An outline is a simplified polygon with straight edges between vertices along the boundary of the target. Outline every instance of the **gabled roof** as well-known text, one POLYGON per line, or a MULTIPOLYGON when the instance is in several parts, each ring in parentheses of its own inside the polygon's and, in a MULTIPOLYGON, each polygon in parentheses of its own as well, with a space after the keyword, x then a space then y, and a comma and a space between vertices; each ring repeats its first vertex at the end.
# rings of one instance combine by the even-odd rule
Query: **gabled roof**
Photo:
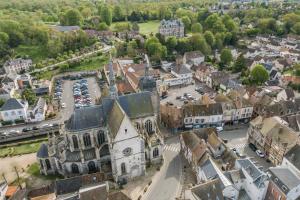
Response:
POLYGON ((42 143, 37 153, 37 158, 48 158, 49 157, 48 152, 48 145, 44 143, 42 143))
POLYGON ((299 185, 300 185, 300 178, 289 169, 284 167, 270 167, 269 170, 272 174, 273 175, 280 180, 280 182, 286 186, 289 190, 291 190, 299 185))
POLYGON ((183 107, 185 117, 186 116, 205 116, 216 115, 220 115, 223 113, 222 106, 220 103, 214 103, 212 104, 206 104, 208 105, 200 104, 192 104, 184 105, 183 107))
POLYGON ((105 116, 103 110, 102 105, 95 105, 95 106, 79 108, 80 109, 75 109, 74 112, 65 125, 66 130, 71 131, 77 131, 94 128, 102 126, 104 122, 105 116))
POLYGON ((138 93, 135 93, 122 96, 119 96, 119 103, 122 108, 128 116, 128 117, 132 119, 137 118, 143 117, 152 116, 154 115, 154 111, 152 102, 151 97, 151 93, 149 92, 142 92, 138 93))
POLYGON ((1 108, 1 111, 5 111, 10 110, 20 109, 24 108, 24 105, 18 100, 14 98, 11 98, 7 100, 1 108))
POLYGON ((172 71, 173 71, 177 74, 188 74, 192 73, 191 70, 188 69, 185 64, 177 64, 179 65, 175 65, 172 69, 172 71))
POLYGON ((285 155, 285 158, 291 162, 299 171, 300 169, 300 145, 298 144, 297 144, 291 148, 285 155))
POLYGON ((63 179, 59 179, 55 181, 55 191, 57 195, 61 195, 75 192, 79 191, 80 188, 88 185, 97 184, 102 182, 105 181, 105 177, 103 173, 97 172, 98 173, 83 175, 70 178, 63 179))
POLYGON ((113 139, 114 138, 115 138, 117 134, 123 120, 125 116, 125 114, 123 110, 121 108, 119 104, 115 101, 114 100, 113 105, 111 110, 108 114, 108 118, 107 121, 109 129, 110 129, 110 133, 113 139))
POLYGON ((197 197, 201 200, 224 200, 224 198, 221 187, 221 183, 220 179, 213 179, 215 180, 208 181, 205 183, 196 186, 192 188, 191 187, 191 192, 197 197))

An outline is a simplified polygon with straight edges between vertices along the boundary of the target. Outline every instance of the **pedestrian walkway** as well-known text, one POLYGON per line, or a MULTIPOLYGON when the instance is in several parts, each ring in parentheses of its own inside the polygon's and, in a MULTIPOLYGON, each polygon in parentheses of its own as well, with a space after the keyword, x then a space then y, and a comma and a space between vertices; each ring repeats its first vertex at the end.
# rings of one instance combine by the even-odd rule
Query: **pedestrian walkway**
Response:
POLYGON ((164 150, 166 150, 176 152, 180 152, 180 147, 181 149, 179 142, 178 144, 174 144, 166 145, 164 146, 164 150))
POLYGON ((244 149, 247 145, 247 143, 242 143, 238 144, 227 144, 228 147, 233 148, 240 149, 244 149))

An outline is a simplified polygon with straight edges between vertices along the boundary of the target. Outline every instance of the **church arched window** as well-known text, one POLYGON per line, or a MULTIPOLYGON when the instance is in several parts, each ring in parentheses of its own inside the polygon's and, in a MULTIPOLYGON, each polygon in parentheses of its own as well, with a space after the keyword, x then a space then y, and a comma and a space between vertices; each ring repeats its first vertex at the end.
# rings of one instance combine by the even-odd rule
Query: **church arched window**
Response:
POLYGON ((121 165, 121 171, 122 175, 125 174, 126 174, 126 165, 127 164, 123 163, 121 165))
POLYGON ((73 163, 71 166, 72 173, 75 174, 79 174, 79 169, 77 164, 73 163))
POLYGON ((101 145, 104 143, 105 143, 105 136, 104 131, 100 130, 97 134, 97 136, 98 144, 101 145))
POLYGON ((51 168, 51 165, 49 159, 46 159, 45 161, 47 169, 48 170, 52 169, 51 168))
POLYGON ((159 149, 156 147, 153 151, 153 158, 155 158, 159 156, 159 149))
POLYGON ((153 126, 151 120, 147 120, 145 123, 145 127, 148 134, 152 133, 153 131, 153 126))
POLYGON ((74 149, 78 149, 79 147, 78 140, 76 135, 73 135, 72 137, 73 145, 74 149))
POLYGON ((83 139, 85 147, 90 147, 91 145, 91 141, 90 134, 89 133, 85 133, 83 137, 83 139))

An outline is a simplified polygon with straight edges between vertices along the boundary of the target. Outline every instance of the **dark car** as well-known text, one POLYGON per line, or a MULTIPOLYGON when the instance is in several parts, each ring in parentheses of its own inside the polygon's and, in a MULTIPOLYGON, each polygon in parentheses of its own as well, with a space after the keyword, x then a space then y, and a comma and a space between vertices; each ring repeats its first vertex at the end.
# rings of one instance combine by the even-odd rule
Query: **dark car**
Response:
POLYGON ((24 128, 23 127, 22 132, 27 132, 33 129, 30 128, 24 128))
POLYGON ((249 148, 255 152, 257 149, 255 145, 251 143, 249 143, 249 148))
POLYGON ((38 130, 39 128, 35 126, 31 129, 34 130, 38 130))

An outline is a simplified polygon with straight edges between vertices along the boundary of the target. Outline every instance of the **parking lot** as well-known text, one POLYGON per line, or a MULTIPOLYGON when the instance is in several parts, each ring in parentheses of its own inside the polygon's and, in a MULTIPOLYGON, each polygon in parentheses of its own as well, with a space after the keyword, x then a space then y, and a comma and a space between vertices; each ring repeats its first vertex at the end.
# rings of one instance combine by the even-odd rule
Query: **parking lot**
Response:
POLYGON ((195 85, 188 85, 188 86, 180 88, 170 88, 168 91, 167 97, 161 100, 161 103, 171 102, 172 103, 175 105, 180 106, 184 104, 185 99, 187 100, 188 99, 187 96, 188 96, 192 97, 189 99, 193 99, 192 98, 196 101, 200 99, 201 99, 202 95, 195 90, 196 89, 195 85), (184 97, 186 98, 182 98, 183 97, 184 97), (179 98, 180 96, 180 100, 179 98))
POLYGON ((77 80, 63 80, 62 83, 62 93, 60 101, 61 109, 61 114, 64 121, 68 119, 72 114, 74 110, 76 102, 77 104, 77 108, 85 106, 94 105, 97 98, 98 99, 101 95, 100 89, 94 77, 90 77, 88 78, 77 80), (81 99, 79 101, 75 102, 74 94, 74 85, 81 80, 86 80, 82 85, 79 83, 76 90, 78 95, 77 94, 77 99, 81 99), (86 100, 89 99, 90 97, 90 100, 86 100), (80 87, 83 86, 82 88, 80 87))

